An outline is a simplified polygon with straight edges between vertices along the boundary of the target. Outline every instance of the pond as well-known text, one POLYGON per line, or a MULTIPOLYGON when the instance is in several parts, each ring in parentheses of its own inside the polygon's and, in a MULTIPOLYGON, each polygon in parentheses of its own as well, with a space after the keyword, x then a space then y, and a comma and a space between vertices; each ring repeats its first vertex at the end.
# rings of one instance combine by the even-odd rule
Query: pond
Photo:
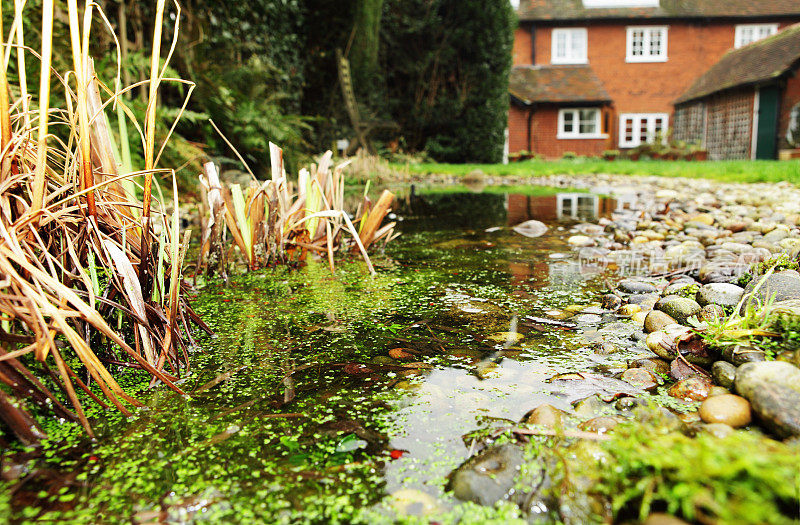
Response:
MULTIPOLYGON (((333 276, 323 263, 312 261, 302 269, 259 272, 205 285, 193 302, 217 336, 200 340, 192 358, 193 371, 180 385, 190 396, 183 398, 161 388, 144 395, 147 406, 128 419, 115 414, 98 419, 99 442, 78 444, 77 428, 49 425, 54 438, 46 453, 52 460, 9 503, 19 519, 45 518, 89 522, 153 522, 378 523, 438 516, 443 522, 507 523, 519 514, 515 505, 485 507, 457 500, 447 488, 450 474, 488 441, 508 434, 529 411, 544 403, 568 413, 581 412, 581 399, 659 396, 610 377, 644 352, 641 327, 602 308, 599 301, 617 275, 567 244, 567 237, 590 226, 584 223, 630 207, 632 196, 615 197, 569 188, 449 188, 411 187, 401 192, 396 213, 402 235, 373 260, 379 275, 369 278, 362 262, 341 262, 333 276), (533 218, 547 223, 548 230, 538 238, 520 234, 512 228, 533 218)), ((143 387, 136 372, 122 370, 122 386, 143 387)))

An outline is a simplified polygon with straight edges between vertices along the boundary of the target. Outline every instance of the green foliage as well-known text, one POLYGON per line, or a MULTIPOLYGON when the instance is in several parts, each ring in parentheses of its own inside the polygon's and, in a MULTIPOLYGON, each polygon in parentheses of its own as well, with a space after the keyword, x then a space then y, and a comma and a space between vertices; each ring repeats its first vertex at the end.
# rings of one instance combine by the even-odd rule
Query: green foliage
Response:
POLYGON ((411 149, 424 149, 436 160, 448 162, 499 162, 502 158, 508 103, 507 93, 515 19, 510 3, 504 0, 477 1, 435 0, 389 0, 385 2, 382 58, 386 75, 390 110, 393 117, 401 125, 404 136, 411 149))
POLYGON ((651 510, 665 508, 671 514, 679 515, 691 521, 727 523, 789 524, 796 516, 798 501, 798 473, 800 469, 800 456, 797 449, 769 439, 745 432, 737 432, 723 439, 704 433, 693 439, 680 433, 665 433, 655 425, 624 425, 616 428, 611 440, 600 444, 614 459, 614 465, 587 464, 571 466, 596 479, 598 492, 611 499, 616 515, 628 515, 634 511, 643 520, 651 510))
POLYGON ((755 278, 763 275, 774 267, 774 272, 779 272, 785 270, 798 270, 800 266, 797 261, 790 258, 787 253, 782 253, 776 256, 755 264, 751 267, 749 271, 741 275, 738 281, 738 285, 745 287, 755 278))

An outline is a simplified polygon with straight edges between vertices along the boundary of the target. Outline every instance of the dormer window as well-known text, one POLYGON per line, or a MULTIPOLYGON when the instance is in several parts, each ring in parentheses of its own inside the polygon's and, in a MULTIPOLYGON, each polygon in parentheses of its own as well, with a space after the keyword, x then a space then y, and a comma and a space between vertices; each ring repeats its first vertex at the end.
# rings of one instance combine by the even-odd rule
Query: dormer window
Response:
POLYGON ((667 26, 632 26, 627 28, 627 35, 626 58, 626 62, 667 62, 667 49, 668 45, 667 36, 667 26))
POLYGON ((586 28, 558 28, 552 30, 551 64, 587 64, 587 32, 586 28))
POLYGON ((735 48, 738 48, 759 40, 763 39, 777 33, 778 29, 778 24, 749 24, 745 25, 737 25, 735 29, 735 48))

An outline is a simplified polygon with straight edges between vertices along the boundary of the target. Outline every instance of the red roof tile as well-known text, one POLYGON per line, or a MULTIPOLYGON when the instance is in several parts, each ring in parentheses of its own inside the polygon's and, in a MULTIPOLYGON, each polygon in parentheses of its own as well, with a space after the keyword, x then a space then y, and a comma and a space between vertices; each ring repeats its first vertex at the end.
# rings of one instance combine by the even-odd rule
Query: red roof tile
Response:
POLYGON ((513 68, 510 78, 509 89, 510 94, 524 104, 541 103, 605 102, 612 100, 601 82, 589 66, 520 66, 513 68))
POLYGON ((677 104, 709 95, 726 89, 768 81, 779 77, 800 63, 800 24, 795 24, 772 36, 728 52, 693 84, 675 103, 677 104))

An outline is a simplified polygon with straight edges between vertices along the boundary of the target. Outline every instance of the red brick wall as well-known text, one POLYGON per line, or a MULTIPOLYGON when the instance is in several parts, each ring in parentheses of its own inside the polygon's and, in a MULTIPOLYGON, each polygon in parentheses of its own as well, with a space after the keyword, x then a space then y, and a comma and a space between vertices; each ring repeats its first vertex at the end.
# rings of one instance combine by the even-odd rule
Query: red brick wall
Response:
POLYGON ((791 108, 800 102, 800 70, 795 72, 795 76, 789 78, 786 85, 781 102, 779 122, 779 134, 778 138, 779 148, 784 149, 790 147, 786 140, 786 134, 790 119, 791 108))
POLYGON ((515 29, 513 49, 513 65, 531 65, 532 55, 532 41, 530 29, 530 25, 526 24, 522 24, 515 29))
POLYGON ((534 114, 532 129, 533 141, 533 151, 548 158, 559 158, 566 152, 571 152, 585 156, 598 156, 609 147, 608 139, 557 139, 558 117, 558 107, 537 107, 534 114))

